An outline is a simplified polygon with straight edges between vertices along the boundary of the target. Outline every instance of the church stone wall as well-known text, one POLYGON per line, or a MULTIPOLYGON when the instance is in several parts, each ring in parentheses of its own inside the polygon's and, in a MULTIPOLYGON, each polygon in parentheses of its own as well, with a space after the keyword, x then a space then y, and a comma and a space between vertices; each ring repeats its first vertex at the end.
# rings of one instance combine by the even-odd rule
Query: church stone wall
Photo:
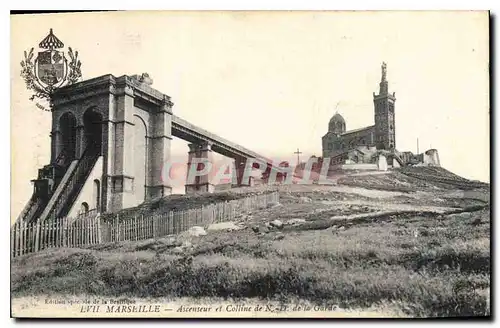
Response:
POLYGON ((332 157, 346 151, 359 147, 364 146, 368 147, 373 145, 374 126, 368 127, 351 132, 347 132, 341 135, 337 135, 330 132, 326 134, 323 138, 323 157, 332 157))
POLYGON ((342 144, 342 140, 339 135, 333 134, 334 133, 329 133, 323 137, 323 157, 331 157, 336 155, 340 153, 342 148, 341 146, 342 144))
POLYGON ((350 149, 355 148, 359 146, 365 146, 373 144, 373 137, 374 128, 375 127, 371 126, 354 132, 347 132, 341 136, 346 148, 350 149))

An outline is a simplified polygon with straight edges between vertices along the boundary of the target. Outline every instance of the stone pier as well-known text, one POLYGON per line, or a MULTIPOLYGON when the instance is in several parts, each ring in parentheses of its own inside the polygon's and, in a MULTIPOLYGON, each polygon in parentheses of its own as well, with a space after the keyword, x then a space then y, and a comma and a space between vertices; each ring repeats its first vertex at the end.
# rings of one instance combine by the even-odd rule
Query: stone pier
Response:
POLYGON ((237 185, 232 187, 247 186, 254 186, 255 182, 253 176, 249 176, 248 178, 245 178, 245 171, 247 160, 246 158, 237 157, 236 159, 235 157, 235 165, 234 167, 236 171, 235 173, 237 178, 237 185))
POLYGON ((211 175, 213 167, 213 157, 212 144, 209 142, 203 142, 199 144, 189 143, 188 164, 187 176, 185 190, 186 194, 190 194, 198 192, 207 192, 212 193, 215 189, 211 175))

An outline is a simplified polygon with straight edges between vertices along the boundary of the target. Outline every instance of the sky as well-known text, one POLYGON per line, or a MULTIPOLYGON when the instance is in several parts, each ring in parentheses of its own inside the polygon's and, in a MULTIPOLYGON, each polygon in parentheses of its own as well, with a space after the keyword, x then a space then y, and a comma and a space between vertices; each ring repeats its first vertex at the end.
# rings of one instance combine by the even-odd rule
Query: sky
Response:
MULTIPOLYGON (((82 63, 83 80, 111 73, 116 76, 148 73, 153 79, 152 87, 172 97, 174 113, 192 123, 270 158, 296 160, 295 150, 299 148, 305 161, 311 155, 321 156, 321 137, 326 133, 329 119, 338 111, 345 119, 348 130, 373 124, 373 92, 378 92, 382 62, 386 61, 389 92, 396 92, 396 149, 416 152, 418 137, 420 152, 430 148, 438 149, 442 167, 464 177, 489 182, 489 41, 487 12, 367 12, 145 12, 55 14, 11 16, 11 106, 12 216, 17 217, 32 193, 31 179, 36 178, 37 170, 50 161, 51 114, 37 108, 19 74, 24 51, 37 46, 53 27, 54 33, 64 44, 78 50, 82 63)), ((174 138, 172 142, 172 157, 187 160, 188 143, 174 138)))

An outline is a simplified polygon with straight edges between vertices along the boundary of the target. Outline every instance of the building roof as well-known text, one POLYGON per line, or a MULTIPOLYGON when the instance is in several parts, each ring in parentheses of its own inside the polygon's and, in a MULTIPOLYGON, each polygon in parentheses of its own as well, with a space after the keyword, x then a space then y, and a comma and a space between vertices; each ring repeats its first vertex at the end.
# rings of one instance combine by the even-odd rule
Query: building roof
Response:
POLYGON ((330 122, 340 122, 345 124, 345 119, 337 112, 330 120, 330 122))
POLYGON ((364 130, 368 130, 374 128, 374 125, 366 127, 350 130, 345 132, 341 134, 342 136, 353 133, 362 131, 364 130))

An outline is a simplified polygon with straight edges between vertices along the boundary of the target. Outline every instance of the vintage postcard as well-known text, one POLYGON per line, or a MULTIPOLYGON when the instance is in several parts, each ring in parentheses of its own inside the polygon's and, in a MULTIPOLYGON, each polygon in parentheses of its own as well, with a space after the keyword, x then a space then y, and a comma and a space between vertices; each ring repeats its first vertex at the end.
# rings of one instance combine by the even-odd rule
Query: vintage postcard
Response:
POLYGON ((17 318, 346 318, 490 317, 490 294, 489 13, 485 11, 128 11, 11 15, 11 267, 11 316, 17 318))

